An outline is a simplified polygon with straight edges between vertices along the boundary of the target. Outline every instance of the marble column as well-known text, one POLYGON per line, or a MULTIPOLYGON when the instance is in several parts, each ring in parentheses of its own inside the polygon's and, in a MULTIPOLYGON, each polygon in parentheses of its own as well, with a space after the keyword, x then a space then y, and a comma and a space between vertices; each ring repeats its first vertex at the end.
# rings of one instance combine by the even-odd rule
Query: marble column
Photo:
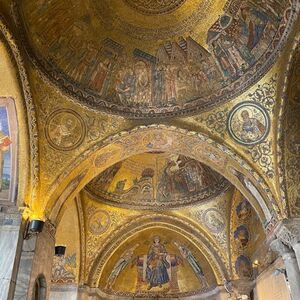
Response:
POLYGON ((35 235, 30 238, 23 241, 21 252, 20 262, 19 264, 15 290, 13 298, 13 300, 26 299, 27 299, 28 292, 31 273, 32 268, 32 264, 35 252, 35 251, 37 236, 35 235))
POLYGON ((1 208, 0 213, 0 299, 12 299, 15 288, 16 279, 19 260, 23 238, 22 233, 22 219, 21 215, 16 208, 1 208))
POLYGON ((300 271, 300 218, 292 218, 294 219, 283 220, 277 227, 275 231, 275 233, 276 237, 280 240, 286 245, 293 249, 295 253, 296 256, 299 269, 300 271))
POLYGON ((300 272, 297 261, 294 251, 287 246, 283 244, 281 240, 277 239, 274 239, 270 244, 270 246, 273 251, 278 253, 282 258, 284 262, 286 270, 287 278, 288 281, 290 286, 291 292, 292 300, 299 300, 300 298, 300 272))
POLYGON ((36 279, 41 275, 45 278, 46 284, 46 299, 49 299, 50 291, 52 266, 55 244, 55 227, 50 222, 46 221, 42 232, 32 236, 32 237, 24 241, 22 249, 15 292, 13 300, 31 299, 33 292, 36 279))
POLYGON ((52 284, 50 292, 50 300, 66 300, 64 299, 73 300, 77 300, 79 299, 78 292, 78 287, 79 286, 70 284, 66 285, 61 284, 57 285, 52 284))
POLYGON ((296 258, 297 258, 297 261, 299 269, 300 269, 300 242, 296 242, 298 243, 293 244, 293 246, 292 246, 294 250, 296 258))

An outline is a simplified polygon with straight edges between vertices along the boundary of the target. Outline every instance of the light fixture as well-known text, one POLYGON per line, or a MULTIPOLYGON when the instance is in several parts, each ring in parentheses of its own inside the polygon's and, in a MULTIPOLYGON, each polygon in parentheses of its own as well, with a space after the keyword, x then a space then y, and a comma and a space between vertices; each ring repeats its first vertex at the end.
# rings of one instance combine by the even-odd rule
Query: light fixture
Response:
POLYGON ((29 222, 27 222, 27 225, 25 231, 24 239, 28 239, 32 237, 35 234, 42 232, 44 224, 44 221, 38 219, 34 219, 29 222))
POLYGON ((55 256, 63 256, 65 255, 66 247, 67 246, 58 245, 60 246, 55 246, 55 256))
POLYGON ((38 233, 42 232, 44 224, 44 221, 40 220, 32 220, 29 225, 28 230, 29 232, 34 233, 38 233))

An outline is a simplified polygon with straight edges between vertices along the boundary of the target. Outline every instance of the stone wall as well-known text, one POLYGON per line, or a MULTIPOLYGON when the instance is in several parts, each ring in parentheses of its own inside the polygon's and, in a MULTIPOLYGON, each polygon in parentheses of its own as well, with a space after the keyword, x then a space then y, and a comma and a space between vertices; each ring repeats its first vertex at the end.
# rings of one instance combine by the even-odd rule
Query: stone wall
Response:
POLYGON ((12 299, 12 297, 14 292, 18 266, 20 250, 23 238, 22 235, 21 223, 22 219, 20 214, 16 211, 8 211, 7 213, 0 212, 0 299, 12 299))
POLYGON ((256 291, 256 300, 291 300, 290 293, 288 287, 286 283, 285 276, 282 274, 276 276, 274 273, 277 268, 285 268, 282 259, 277 259, 270 267, 260 274, 261 275, 257 278, 256 291))

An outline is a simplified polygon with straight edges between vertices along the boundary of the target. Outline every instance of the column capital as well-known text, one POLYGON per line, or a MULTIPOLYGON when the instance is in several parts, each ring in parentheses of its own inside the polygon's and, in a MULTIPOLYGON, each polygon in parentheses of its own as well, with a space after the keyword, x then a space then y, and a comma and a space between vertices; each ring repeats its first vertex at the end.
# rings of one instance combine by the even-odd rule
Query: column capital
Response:
POLYGON ((253 289, 255 285, 255 282, 250 280, 244 279, 239 279, 234 281, 233 282, 233 286, 240 296, 241 295, 245 295, 249 296, 250 293, 253 289))
POLYGON ((300 218, 294 218, 292 219, 286 220, 282 220, 276 227, 274 232, 277 238, 290 248, 293 248, 296 244, 300 243, 300 218))
POLYGON ((293 251, 279 239, 274 239, 270 244, 270 248, 275 252, 279 254, 282 257, 293 254, 293 251))

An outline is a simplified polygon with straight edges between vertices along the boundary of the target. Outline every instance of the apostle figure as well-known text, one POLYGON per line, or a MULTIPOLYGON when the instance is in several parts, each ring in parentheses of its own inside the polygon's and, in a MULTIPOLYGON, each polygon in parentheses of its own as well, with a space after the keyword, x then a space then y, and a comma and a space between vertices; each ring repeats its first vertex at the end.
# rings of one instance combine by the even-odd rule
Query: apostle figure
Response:
POLYGON ((117 278, 120 274, 128 265, 133 259, 133 255, 135 250, 139 245, 140 244, 137 244, 131 248, 130 249, 125 251, 120 257, 120 258, 116 263, 113 268, 107 280, 106 288, 111 289, 117 278))
POLYGON ((147 257, 146 280, 149 285, 148 290, 152 288, 157 286, 162 287, 162 285, 170 281, 168 270, 171 266, 170 262, 168 260, 169 256, 164 245, 162 244, 159 236, 155 236, 152 244, 149 249, 147 257))
POLYGON ((202 269, 197 260, 189 248, 183 245, 181 245, 177 242, 175 241, 174 243, 175 245, 179 250, 184 259, 186 259, 196 275, 200 280, 204 289, 208 287, 208 283, 205 277, 202 269))
POLYGON ((249 113, 246 109, 241 112, 241 116, 243 120, 242 125, 241 138, 246 142, 251 142, 259 140, 265 132, 266 129, 264 125, 256 118, 250 117, 249 113))

